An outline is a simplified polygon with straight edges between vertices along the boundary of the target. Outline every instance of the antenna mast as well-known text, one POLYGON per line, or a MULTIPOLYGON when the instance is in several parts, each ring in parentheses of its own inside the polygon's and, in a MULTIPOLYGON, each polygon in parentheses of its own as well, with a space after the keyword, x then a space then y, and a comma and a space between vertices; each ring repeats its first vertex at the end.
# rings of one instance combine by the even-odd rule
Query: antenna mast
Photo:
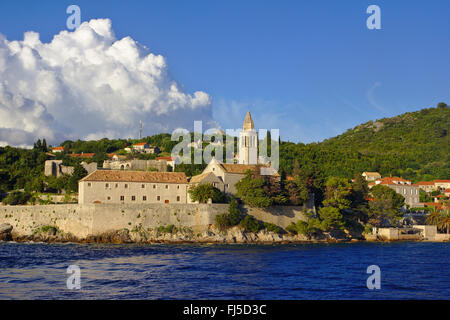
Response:
POLYGON ((140 120, 140 126, 139 135, 139 139, 142 139, 142 129, 143 127, 142 120, 140 120))

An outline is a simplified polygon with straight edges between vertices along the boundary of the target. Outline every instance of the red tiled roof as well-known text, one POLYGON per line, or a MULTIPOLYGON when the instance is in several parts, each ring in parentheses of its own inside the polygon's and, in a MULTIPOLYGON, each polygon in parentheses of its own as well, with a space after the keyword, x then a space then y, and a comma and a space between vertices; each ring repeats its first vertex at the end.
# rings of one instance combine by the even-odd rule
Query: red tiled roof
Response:
POLYGON ((176 159, 170 156, 164 156, 162 157, 157 157, 156 160, 160 160, 173 161, 176 159))
POLYGON ((430 185, 434 186, 434 181, 421 181, 423 182, 419 182, 415 184, 412 185, 416 186, 420 186, 424 185, 422 186, 430 185))
POLYGON ((444 182, 445 183, 450 183, 450 180, 434 180, 435 184, 436 182, 440 183, 444 182))
POLYGON ((383 185, 387 184, 391 185, 395 185, 397 184, 393 181, 402 182, 409 182, 410 184, 410 181, 402 178, 396 177, 385 177, 380 179, 376 181, 380 183, 377 184, 381 184, 383 185))
POLYGON ((96 170, 79 181, 84 181, 127 182, 143 182, 166 183, 188 183, 187 178, 184 172, 157 172, 135 171, 111 170, 96 170))
POLYGON ((95 153, 88 153, 76 154, 72 153, 71 155, 70 153, 70 157, 86 158, 91 158, 95 156, 95 153))
POLYGON ((64 147, 60 146, 59 147, 55 147, 51 150, 65 150, 64 147))
POLYGON ((137 143, 132 146, 140 146, 148 144, 145 142, 139 142, 141 143, 137 143))

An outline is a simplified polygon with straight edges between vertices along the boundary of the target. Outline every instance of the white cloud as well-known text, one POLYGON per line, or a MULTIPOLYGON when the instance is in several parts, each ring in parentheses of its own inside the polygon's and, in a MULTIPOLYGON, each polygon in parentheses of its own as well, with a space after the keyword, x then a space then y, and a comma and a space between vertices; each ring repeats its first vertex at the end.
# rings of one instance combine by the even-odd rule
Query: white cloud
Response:
POLYGON ((191 129, 195 120, 204 120, 205 126, 213 125, 210 95, 200 91, 187 95, 169 75, 167 63, 163 56, 152 54, 149 49, 130 38, 116 39, 109 19, 98 19, 85 22, 74 32, 62 31, 54 37, 50 43, 42 43, 37 32, 26 32, 23 41, 9 41, 0 34, 0 143, 20 146, 30 145, 39 138, 45 138, 51 143, 57 143, 67 139, 88 139, 130 137, 137 137, 139 120, 144 122, 144 135, 162 132, 169 132, 178 127, 191 129))

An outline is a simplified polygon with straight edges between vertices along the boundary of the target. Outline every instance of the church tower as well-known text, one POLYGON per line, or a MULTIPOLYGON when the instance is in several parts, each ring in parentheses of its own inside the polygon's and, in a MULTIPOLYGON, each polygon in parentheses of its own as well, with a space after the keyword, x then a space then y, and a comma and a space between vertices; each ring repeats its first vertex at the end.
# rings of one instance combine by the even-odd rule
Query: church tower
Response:
POLYGON ((239 164, 257 164, 258 154, 257 149, 258 151, 258 137, 254 127, 254 123, 251 116, 250 112, 248 111, 245 117, 243 125, 243 129, 240 133, 239 138, 239 164))

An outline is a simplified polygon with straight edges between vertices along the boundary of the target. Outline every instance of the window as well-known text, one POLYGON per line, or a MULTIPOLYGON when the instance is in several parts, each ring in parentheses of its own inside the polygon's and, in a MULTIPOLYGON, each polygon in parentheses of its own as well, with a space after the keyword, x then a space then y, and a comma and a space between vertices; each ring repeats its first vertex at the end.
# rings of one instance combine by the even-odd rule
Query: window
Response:
POLYGON ((160 201, 160 196, 157 196, 157 201, 160 201))
POLYGON ((145 186, 143 183, 141 186, 144 190, 145 186))
POLYGON ((126 184, 125 183, 124 188, 128 188, 128 184, 126 184))
POLYGON ((120 201, 124 201, 125 200, 124 196, 120 196, 120 201))
POLYGON ((109 188, 109 183, 106 183, 105 186, 107 188, 109 188))
POLYGON ((168 189, 170 187, 167 185, 165 185, 165 188, 168 189))
POLYGON ((88 187, 91 187, 91 183, 88 183, 88 187))
POLYGON ((118 188, 118 184, 116 182, 115 187, 116 188, 118 188))
POLYGON ((180 196, 177 196, 177 200, 179 203, 180 200, 180 196))
POLYGON ((143 196, 143 201, 146 201, 147 199, 147 197, 145 196, 143 196))
POLYGON ((153 189, 156 189, 156 185, 153 185, 153 189))
POLYGON ((107 200, 111 200, 111 197, 109 196, 108 195, 107 200))
POLYGON ((134 197, 133 195, 131 198, 132 201, 135 201, 136 199, 135 195, 134 197))
POLYGON ((181 186, 177 185, 177 189, 180 189, 180 187, 181 186))

